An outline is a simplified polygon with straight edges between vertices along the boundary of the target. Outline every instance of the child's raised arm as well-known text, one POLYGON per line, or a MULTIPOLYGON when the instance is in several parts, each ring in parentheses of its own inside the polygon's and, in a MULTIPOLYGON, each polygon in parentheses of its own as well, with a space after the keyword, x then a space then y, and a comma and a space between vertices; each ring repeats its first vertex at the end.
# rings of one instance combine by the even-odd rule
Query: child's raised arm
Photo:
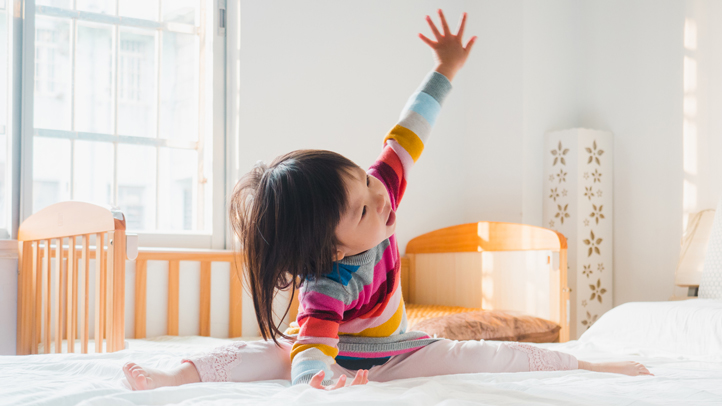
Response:
POLYGON ((457 34, 451 34, 442 11, 438 10, 441 19, 443 34, 441 34, 428 15, 426 19, 437 41, 433 41, 419 33, 420 38, 432 48, 435 64, 434 71, 427 75, 417 90, 408 100, 401 113, 400 119, 384 138, 384 147, 381 154, 376 161, 369 169, 368 173, 377 178, 385 185, 389 193, 393 211, 397 209, 405 191, 407 180, 411 169, 420 156, 429 137, 441 108, 443 101, 452 88, 450 81, 463 66, 477 37, 468 41, 466 47, 461 44, 466 20, 466 13, 463 13, 457 34))

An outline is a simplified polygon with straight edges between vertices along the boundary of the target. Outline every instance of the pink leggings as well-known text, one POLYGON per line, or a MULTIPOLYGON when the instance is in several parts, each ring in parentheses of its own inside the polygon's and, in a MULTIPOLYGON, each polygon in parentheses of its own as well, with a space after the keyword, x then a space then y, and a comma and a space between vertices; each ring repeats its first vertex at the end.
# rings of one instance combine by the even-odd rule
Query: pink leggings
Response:
MULTIPOLYGON (((460 341, 444 339, 415 351, 391 357, 385 364, 372 367, 367 375, 370 381, 384 382, 399 379, 464 373, 544 371, 578 369, 578 361, 573 355, 539 348, 528 344, 512 342, 460 341)), ((183 359, 182 362, 194 363, 202 382, 244 382, 281 379, 291 380, 291 368, 290 353, 293 342, 281 339, 279 348, 271 341, 234 342, 228 345, 216 348, 209 352, 183 359)), ((344 374, 352 379, 356 372, 334 364, 331 367, 335 379, 344 374)))

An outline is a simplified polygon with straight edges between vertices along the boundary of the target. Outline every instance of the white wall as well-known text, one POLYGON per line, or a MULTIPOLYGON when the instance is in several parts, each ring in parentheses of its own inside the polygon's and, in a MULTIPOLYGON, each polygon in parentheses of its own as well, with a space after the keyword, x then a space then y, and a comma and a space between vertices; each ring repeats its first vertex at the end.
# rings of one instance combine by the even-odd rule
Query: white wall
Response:
POLYGON ((631 301, 666 300, 673 292, 674 271, 679 253, 679 244, 682 231, 682 74, 683 48, 682 40, 684 1, 616 0, 584 2, 580 15, 583 49, 579 56, 582 61, 580 87, 580 121, 583 126, 610 131, 614 134, 615 151, 614 252, 614 305, 631 301))

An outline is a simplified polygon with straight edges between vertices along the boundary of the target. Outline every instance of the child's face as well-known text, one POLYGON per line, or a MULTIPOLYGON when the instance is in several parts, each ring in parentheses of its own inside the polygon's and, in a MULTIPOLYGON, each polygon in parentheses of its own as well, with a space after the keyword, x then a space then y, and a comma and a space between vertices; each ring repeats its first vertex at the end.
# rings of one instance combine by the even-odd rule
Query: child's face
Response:
POLYGON ((344 257, 359 254, 377 245, 394 233, 396 224, 396 216, 392 209, 388 193, 384 185, 376 178, 367 174, 361 167, 352 170, 348 176, 344 176, 344 181, 348 191, 348 210, 341 215, 340 221, 336 229, 336 236, 340 243, 335 260, 340 260, 344 257))

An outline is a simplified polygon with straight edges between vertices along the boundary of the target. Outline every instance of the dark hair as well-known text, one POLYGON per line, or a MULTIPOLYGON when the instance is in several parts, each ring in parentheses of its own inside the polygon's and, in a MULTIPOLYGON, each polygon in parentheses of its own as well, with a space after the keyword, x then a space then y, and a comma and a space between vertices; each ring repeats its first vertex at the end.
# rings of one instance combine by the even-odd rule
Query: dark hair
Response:
MULTIPOLYGON (((309 277, 317 278, 330 272, 338 243, 335 230, 347 205, 347 191, 343 179, 359 166, 336 152, 320 150, 297 150, 276 158, 269 166, 259 161, 250 172, 243 176, 235 186, 230 201, 229 215, 233 232, 239 239, 240 257, 246 270, 245 274, 253 300, 256 316, 263 338, 276 340, 278 336, 287 338, 273 321, 273 300, 278 291, 290 289, 294 295, 301 281, 309 277)), ((291 306, 290 300, 283 318, 288 314, 291 306)))

